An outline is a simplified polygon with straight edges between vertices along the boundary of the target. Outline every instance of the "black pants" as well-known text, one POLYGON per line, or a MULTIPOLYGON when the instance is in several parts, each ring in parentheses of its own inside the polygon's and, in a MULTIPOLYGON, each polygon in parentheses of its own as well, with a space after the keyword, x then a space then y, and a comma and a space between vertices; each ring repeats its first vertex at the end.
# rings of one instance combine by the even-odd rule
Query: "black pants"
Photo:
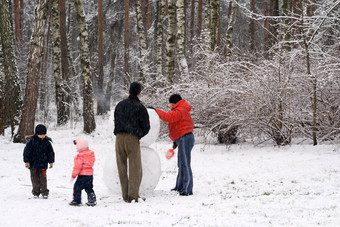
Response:
POLYGON ((45 196, 46 196, 49 194, 49 190, 47 188, 47 182, 46 169, 32 168, 30 168, 30 172, 32 185, 33 186, 32 193, 34 196, 38 196, 41 194, 45 196))
POLYGON ((81 192, 84 188, 88 196, 88 202, 95 202, 95 194, 93 188, 93 175, 85 175, 83 176, 78 176, 76 181, 74 185, 73 196, 73 200, 78 203, 81 203, 81 192), (93 200, 94 198, 94 201, 89 201, 92 200, 93 200))

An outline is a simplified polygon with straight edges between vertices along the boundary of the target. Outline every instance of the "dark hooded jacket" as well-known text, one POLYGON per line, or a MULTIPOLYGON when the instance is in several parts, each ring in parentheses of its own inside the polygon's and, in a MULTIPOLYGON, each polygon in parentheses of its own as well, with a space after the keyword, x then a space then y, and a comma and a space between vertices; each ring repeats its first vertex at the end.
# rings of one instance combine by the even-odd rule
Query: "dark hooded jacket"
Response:
POLYGON ((26 164, 26 162, 30 163, 30 168, 34 168, 47 169, 48 165, 48 163, 54 163, 55 159, 55 155, 51 142, 51 138, 47 137, 43 138, 45 139, 41 139, 36 135, 35 135, 28 139, 28 142, 24 148, 23 159, 26 164))
POLYGON ((114 114, 114 124, 115 122, 114 134, 116 135, 119 133, 126 133, 130 134, 135 135, 140 139, 145 136, 149 132, 150 128, 149 116, 147 110, 140 101, 137 96, 131 94, 128 98, 118 103, 115 109, 114 114))

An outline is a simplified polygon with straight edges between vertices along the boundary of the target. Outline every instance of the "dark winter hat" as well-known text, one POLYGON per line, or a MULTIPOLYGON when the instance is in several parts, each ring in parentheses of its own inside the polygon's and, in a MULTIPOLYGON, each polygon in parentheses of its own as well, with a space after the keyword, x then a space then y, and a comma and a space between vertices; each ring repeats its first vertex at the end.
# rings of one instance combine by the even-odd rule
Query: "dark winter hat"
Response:
POLYGON ((181 96, 178 94, 175 94, 171 95, 169 99, 169 103, 171 103, 175 104, 179 101, 182 100, 181 96))
POLYGON ((35 134, 38 135, 45 135, 47 131, 47 130, 46 126, 45 126, 41 124, 40 124, 36 126, 35 130, 35 134))
POLYGON ((138 82, 132 82, 130 85, 129 92, 131 95, 135 95, 136 96, 140 93, 142 89, 142 85, 138 82))

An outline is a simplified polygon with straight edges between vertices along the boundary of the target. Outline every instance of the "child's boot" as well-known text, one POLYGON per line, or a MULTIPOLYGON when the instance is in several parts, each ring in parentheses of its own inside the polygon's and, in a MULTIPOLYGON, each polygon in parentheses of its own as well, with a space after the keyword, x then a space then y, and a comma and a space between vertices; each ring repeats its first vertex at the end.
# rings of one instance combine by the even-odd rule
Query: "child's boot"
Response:
POLYGON ((78 202, 74 200, 73 200, 68 204, 71 206, 81 206, 82 205, 81 202, 78 202))
POLYGON ((88 195, 88 203, 87 201, 86 205, 91 206, 95 206, 97 204, 96 201, 96 196, 94 192, 90 193, 88 195))

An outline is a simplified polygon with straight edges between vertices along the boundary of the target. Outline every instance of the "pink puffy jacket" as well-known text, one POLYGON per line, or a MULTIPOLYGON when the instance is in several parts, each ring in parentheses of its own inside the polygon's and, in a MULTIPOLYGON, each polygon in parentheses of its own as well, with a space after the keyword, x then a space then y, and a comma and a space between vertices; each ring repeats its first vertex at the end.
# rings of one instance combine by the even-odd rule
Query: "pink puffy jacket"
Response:
POLYGON ((78 153, 74 160, 74 165, 72 173, 72 178, 76 178, 79 175, 93 175, 94 169, 93 171, 93 167, 95 160, 95 156, 93 151, 88 148, 88 143, 85 139, 81 138, 79 138, 75 141, 77 150, 78 153))

